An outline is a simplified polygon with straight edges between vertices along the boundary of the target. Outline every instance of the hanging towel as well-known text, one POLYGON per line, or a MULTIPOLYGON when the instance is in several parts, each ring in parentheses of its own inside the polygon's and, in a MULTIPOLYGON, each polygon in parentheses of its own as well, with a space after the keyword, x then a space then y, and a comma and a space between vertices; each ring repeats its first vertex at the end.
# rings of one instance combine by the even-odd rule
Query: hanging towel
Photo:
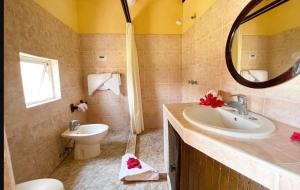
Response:
POLYGON ((95 91, 100 87, 108 80, 111 78, 111 73, 105 73, 101 74, 94 74, 88 75, 88 94, 91 95, 92 95, 94 91, 95 91))
POLYGON ((268 71, 262 70, 242 70, 241 73, 242 76, 246 79, 250 81, 257 82, 263 82, 268 80, 268 71))
POLYGON ((102 86, 97 89, 102 90, 108 90, 106 89, 112 90, 114 94, 119 95, 120 95, 120 84, 121 86, 120 74, 112 74, 111 78, 106 81, 103 85, 104 86, 102 86))
POLYGON ((119 174, 119 179, 125 181, 148 181, 159 180, 159 172, 155 170, 151 167, 145 163, 140 160, 139 160, 141 167, 137 167, 129 169, 128 170, 127 163, 127 162, 129 158, 133 158, 138 159, 132 154, 126 153, 122 158, 121 168, 119 174))

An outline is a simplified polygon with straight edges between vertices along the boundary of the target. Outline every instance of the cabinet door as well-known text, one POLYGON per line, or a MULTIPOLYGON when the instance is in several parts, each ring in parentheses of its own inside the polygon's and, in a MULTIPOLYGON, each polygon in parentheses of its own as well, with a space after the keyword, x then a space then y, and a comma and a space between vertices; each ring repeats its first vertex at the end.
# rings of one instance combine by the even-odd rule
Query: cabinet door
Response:
POLYGON ((180 144, 181 145, 180 162, 180 189, 183 190, 268 190, 265 187, 231 169, 201 152, 185 143, 182 140, 180 144))
POLYGON ((169 176, 172 190, 178 190, 180 189, 179 185, 180 181, 180 148, 181 148, 180 144, 181 140, 179 135, 177 133, 173 128, 173 127, 169 125, 168 129, 169 131, 169 176))

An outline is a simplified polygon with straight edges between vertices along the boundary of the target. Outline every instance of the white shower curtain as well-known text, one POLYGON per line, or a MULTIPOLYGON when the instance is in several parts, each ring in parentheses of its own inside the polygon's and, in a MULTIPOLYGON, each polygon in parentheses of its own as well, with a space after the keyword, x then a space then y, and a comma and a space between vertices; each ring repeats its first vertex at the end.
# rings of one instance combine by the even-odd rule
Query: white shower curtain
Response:
POLYGON ((131 132, 135 134, 140 134, 144 129, 143 115, 142 106, 141 94, 140 83, 139 70, 137 52, 134 37, 134 31, 132 23, 127 23, 126 26, 126 46, 127 76, 127 80, 128 102, 129 106, 130 120, 131 132))

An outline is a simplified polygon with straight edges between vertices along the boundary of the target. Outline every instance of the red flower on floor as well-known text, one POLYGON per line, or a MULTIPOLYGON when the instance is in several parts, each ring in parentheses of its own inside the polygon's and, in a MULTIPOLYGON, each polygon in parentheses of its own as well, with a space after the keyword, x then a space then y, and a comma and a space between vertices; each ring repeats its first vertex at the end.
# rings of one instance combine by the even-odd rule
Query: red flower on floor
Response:
POLYGON ((300 141, 300 133, 296 132, 293 132, 293 133, 290 138, 292 141, 300 141))
POLYGON ((200 99, 200 103, 198 104, 203 105, 209 106, 209 105, 214 108, 218 107, 222 107, 224 103, 224 102, 216 97, 211 93, 206 94, 208 95, 204 95, 206 96, 200 99))
POLYGON ((136 167, 140 169, 142 168, 142 167, 139 160, 134 158, 129 158, 127 162, 127 168, 129 169, 136 168, 136 167))

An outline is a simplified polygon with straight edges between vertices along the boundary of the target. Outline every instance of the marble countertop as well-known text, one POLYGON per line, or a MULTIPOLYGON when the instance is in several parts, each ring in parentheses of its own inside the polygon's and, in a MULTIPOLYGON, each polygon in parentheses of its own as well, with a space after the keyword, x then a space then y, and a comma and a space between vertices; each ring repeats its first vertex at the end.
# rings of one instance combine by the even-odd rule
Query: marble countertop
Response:
POLYGON ((300 132, 300 129, 279 122, 273 121, 275 124, 277 129, 270 137, 262 139, 241 139, 224 136, 209 132, 192 125, 186 120, 184 118, 182 113, 185 108, 195 105, 195 103, 181 103, 177 104, 172 104, 164 105, 164 128, 166 128, 169 121, 173 127, 184 141, 186 143, 211 157, 229 167, 259 183, 271 189, 300 189, 300 142, 294 142, 290 140, 290 135, 295 131, 300 132))

